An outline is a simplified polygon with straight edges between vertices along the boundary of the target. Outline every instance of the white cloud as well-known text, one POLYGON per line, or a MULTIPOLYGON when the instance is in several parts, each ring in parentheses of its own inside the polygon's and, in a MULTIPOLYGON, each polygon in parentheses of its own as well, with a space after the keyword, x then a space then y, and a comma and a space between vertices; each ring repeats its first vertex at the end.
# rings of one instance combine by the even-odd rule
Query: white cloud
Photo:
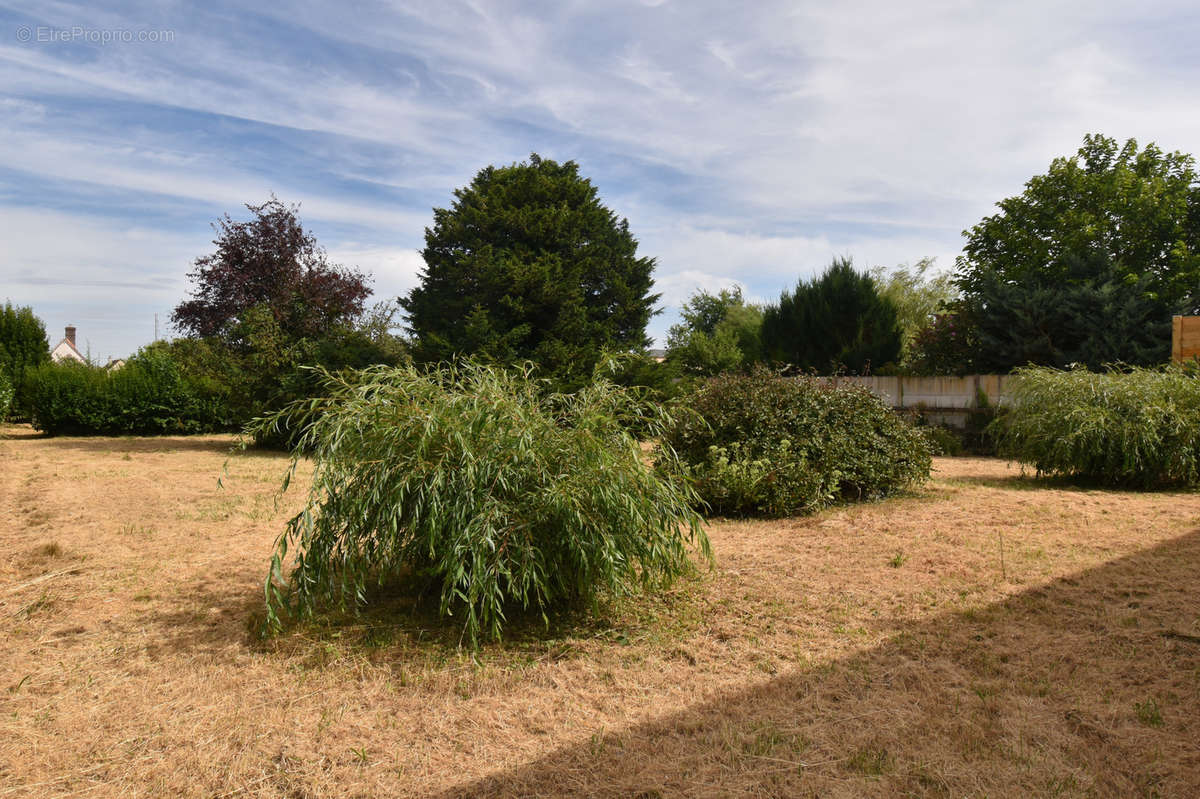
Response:
POLYGON ((371 286, 376 300, 387 300, 406 294, 419 283, 419 273, 424 267, 424 259, 415 248, 404 248, 365 246, 351 242, 342 244, 327 251, 331 262, 356 267, 372 276, 371 286))
MULTIPOLYGON (((114 8, 51 1, 28 11, 51 24, 121 27, 152 18, 177 31, 174 44, 78 50, 0 42, 0 169, 55 184, 36 199, 41 205, 70 207, 76 192, 159 198, 196 210, 202 230, 214 208, 233 212, 273 191, 287 201, 302 201, 305 221, 340 260, 375 271, 378 294, 404 294, 417 278, 421 229, 430 222, 429 201, 441 205, 483 165, 521 159, 531 151, 580 161, 612 207, 624 209, 645 253, 659 257, 659 289, 674 307, 696 287, 715 289, 736 282, 765 297, 847 254, 862 266, 893 265, 933 254, 949 268, 966 229, 1093 131, 1189 151, 1200 138, 1200 118, 1190 112, 1199 65, 1190 43, 1196 17, 1187 2, 1098 7, 1060 0, 801 3, 775 0, 740 6, 711 2, 571 2, 535 8, 519 2, 367 3, 353 15, 327 3, 299 2, 253 10, 218 3, 163 11, 149 2, 114 8), (254 158, 242 152, 244 130, 262 135, 254 158)), ((77 285, 87 262, 111 280, 129 284, 129 263, 154 271, 207 248, 167 233, 131 240, 133 224, 78 217, 71 244, 54 240, 61 220, 15 215, 6 207, 3 231, 21 241, 0 254, 0 294, 35 285, 30 278, 77 285)), ((18 177, 3 192, 11 205, 33 181, 18 177)), ((669 313, 653 323, 665 331, 669 313)))

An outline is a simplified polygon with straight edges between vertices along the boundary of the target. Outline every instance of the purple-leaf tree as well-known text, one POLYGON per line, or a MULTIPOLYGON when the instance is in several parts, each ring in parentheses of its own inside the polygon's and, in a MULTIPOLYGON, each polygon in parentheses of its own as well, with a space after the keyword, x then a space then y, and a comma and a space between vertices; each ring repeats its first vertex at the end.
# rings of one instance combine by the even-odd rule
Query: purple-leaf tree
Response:
POLYGON ((262 306, 269 311, 286 337, 298 339, 319 336, 334 326, 352 321, 362 313, 364 300, 371 294, 367 276, 357 270, 329 263, 325 252, 310 233, 305 231, 298 216, 299 206, 288 206, 273 196, 264 204, 246 206, 254 217, 248 221, 235 221, 227 214, 214 225, 216 252, 198 258, 188 276, 194 285, 191 297, 178 305, 171 316, 177 330, 191 337, 218 337, 233 341, 239 338, 239 324, 249 310, 262 306))

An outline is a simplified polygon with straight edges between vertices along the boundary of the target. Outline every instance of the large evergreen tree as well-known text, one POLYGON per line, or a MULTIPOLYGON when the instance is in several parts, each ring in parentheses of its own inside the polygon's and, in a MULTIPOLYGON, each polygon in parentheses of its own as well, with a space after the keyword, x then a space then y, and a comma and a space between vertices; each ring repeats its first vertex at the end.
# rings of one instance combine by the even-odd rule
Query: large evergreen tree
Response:
POLYGON ((434 225, 426 230, 425 265, 420 284, 401 300, 416 340, 415 356, 430 363, 466 354, 502 363, 532 360, 547 375, 569 384, 590 373, 603 351, 640 350, 649 344, 644 331, 659 295, 651 293, 654 258, 636 256, 637 244, 625 221, 599 202, 596 188, 580 174, 574 161, 561 164, 532 154, 528 163, 482 169, 469 186, 456 190, 450 209, 434 208, 434 225))
POLYGON ((855 270, 849 258, 836 258, 824 274, 809 281, 800 281, 792 292, 783 291, 778 305, 768 306, 764 313, 762 327, 763 346, 769 360, 808 370, 825 371, 846 369, 853 373, 863 373, 895 361, 900 356, 902 337, 895 304, 880 295, 876 283, 869 274, 855 270))
POLYGON ((1096 253, 1087 256, 1069 255, 1043 273, 1032 274, 1019 284, 991 278, 980 282, 964 312, 973 321, 978 341, 972 359, 980 371, 1006 373, 1015 367, 1030 364, 1064 367, 1076 362, 1096 371, 1110 364, 1153 365, 1169 360, 1171 335, 1170 311, 1163 300, 1152 290, 1153 278, 1145 274, 1130 281, 1104 254, 1096 253))

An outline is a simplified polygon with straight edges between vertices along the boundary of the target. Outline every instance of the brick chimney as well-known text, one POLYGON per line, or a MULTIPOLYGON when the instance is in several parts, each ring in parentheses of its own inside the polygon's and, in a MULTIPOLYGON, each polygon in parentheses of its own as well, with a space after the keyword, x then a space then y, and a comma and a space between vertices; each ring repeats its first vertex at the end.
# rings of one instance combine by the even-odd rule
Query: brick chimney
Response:
POLYGON ((69 325, 65 329, 65 337, 72 347, 76 347, 76 327, 69 325))

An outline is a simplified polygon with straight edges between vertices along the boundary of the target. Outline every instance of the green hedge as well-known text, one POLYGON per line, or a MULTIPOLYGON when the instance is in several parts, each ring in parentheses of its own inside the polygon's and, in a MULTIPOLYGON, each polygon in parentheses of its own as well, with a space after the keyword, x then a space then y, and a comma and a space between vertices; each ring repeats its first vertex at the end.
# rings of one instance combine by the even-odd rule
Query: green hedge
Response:
POLYGON ((1200 484, 1200 379, 1181 367, 1143 368, 1094 374, 1083 368, 1067 371, 1044 367, 1030 367, 1018 370, 1008 392, 1010 408, 995 424, 1001 454, 1035 468, 1039 474, 1085 478, 1109 485, 1142 487, 1200 484))
POLYGON ((835 502, 878 497, 927 479, 932 464, 928 437, 887 407, 865 387, 850 383, 834 386, 814 378, 784 376, 762 369, 748 375, 726 374, 699 383, 683 401, 684 407, 664 440, 678 455, 680 465, 663 467, 682 470, 713 514, 775 517, 811 512, 835 502))
POLYGON ((145 435, 202 433, 224 428, 224 416, 221 399, 183 376, 174 361, 164 352, 144 351, 114 371, 77 363, 46 364, 25 373, 25 391, 33 426, 51 435, 145 435))

